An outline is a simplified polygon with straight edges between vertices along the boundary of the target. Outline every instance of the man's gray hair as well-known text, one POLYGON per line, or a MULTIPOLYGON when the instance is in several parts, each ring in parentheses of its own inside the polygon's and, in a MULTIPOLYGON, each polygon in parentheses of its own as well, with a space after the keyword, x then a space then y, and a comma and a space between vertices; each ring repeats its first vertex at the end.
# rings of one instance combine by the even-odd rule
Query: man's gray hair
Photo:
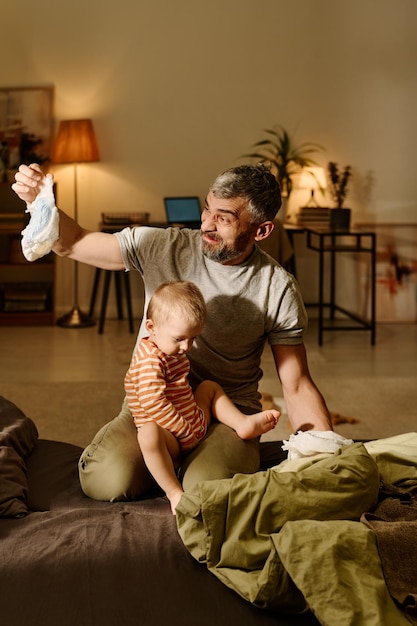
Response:
POLYGON ((221 198, 228 199, 240 197, 248 200, 248 210, 251 215, 251 221, 255 226, 265 221, 273 221, 281 205, 281 195, 279 183, 268 167, 263 164, 257 164, 255 165, 243 165, 228 169, 217 177, 210 187, 210 190, 216 198, 221 198))

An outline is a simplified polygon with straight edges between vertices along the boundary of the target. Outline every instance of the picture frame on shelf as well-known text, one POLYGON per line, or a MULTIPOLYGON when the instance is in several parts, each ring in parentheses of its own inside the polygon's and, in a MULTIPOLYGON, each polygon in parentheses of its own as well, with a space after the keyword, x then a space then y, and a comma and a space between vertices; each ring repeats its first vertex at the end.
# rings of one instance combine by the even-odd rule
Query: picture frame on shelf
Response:
POLYGON ((30 87, 0 87, 0 182, 13 183, 15 171, 22 162, 28 164, 36 162, 43 166, 50 161, 51 157, 53 130, 53 118, 54 86, 32 86, 30 87))

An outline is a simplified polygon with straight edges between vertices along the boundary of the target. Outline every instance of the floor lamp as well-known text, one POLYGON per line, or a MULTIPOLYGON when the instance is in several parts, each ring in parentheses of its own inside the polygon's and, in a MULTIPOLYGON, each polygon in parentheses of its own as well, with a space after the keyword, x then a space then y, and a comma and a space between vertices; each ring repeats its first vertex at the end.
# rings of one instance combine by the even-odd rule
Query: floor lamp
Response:
MULTIPOLYGON (((98 149, 91 119, 78 119, 74 120, 61 121, 54 147, 53 162, 57 164, 73 164, 74 168, 74 219, 78 223, 77 171, 77 167, 78 163, 94 162, 99 160, 99 156, 98 149)), ((78 303, 78 262, 74 261, 74 291, 73 306, 72 310, 58 319, 56 323, 60 326, 70 328, 78 328, 91 326, 96 323, 90 316, 80 310, 78 303)))

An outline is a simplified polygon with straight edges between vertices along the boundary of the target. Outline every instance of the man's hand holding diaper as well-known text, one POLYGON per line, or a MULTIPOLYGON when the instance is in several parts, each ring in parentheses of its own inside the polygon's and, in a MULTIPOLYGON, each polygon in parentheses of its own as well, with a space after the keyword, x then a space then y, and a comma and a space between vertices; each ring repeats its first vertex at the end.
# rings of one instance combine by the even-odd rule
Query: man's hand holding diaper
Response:
POLYGON ((23 237, 21 242, 23 254, 28 261, 34 261, 48 254, 59 237, 59 214, 55 204, 55 198, 53 192, 53 176, 49 173, 44 179, 39 192, 35 200, 31 203, 27 203, 27 207, 26 212, 30 213, 31 217, 28 225, 22 232, 23 237))

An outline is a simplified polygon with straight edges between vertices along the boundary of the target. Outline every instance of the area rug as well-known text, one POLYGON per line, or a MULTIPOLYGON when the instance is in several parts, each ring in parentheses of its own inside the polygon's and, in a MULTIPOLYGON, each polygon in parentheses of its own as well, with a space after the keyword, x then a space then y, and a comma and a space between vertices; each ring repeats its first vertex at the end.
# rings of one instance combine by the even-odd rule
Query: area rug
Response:
MULTIPOLYGON (((102 426, 118 414, 124 397, 123 383, 115 384, 91 382, 83 383, 59 382, 38 385, 33 383, 11 384, 0 384, 0 395, 13 402, 35 421, 42 438, 64 441, 82 446, 87 445, 102 426)), ((329 409, 335 416, 335 430, 346 437, 361 439, 372 439, 389 437, 394 435, 417 430, 417 409, 416 386, 412 378, 389 377, 371 378, 362 377, 349 379, 327 378, 319 381, 319 386, 327 402, 329 409), (403 406, 402 411, 397 410, 397 406, 403 406), (343 418, 338 423, 337 414, 343 418)), ((278 427, 263 437, 263 440, 278 440, 289 437, 290 429, 283 399, 269 393, 282 415, 278 427)))
MULTIPOLYGON (((349 438, 358 439, 373 439, 390 437, 398 434, 417 431, 417 390, 414 378, 410 377, 397 377, 393 376, 374 378, 362 377, 354 378, 324 377, 317 382, 331 414, 335 431, 349 438)), ((266 399, 270 403, 272 398, 273 405, 282 412, 277 428, 263 436, 262 440, 286 439, 290 433, 291 429, 286 412, 284 398, 266 393, 266 399)))
MULTIPOLYGON (((275 397, 271 394, 263 391, 261 401, 263 410, 273 409, 277 409, 282 411, 285 404, 284 399, 279 397, 275 397)), ((345 423, 354 424, 358 423, 359 420, 353 417, 346 416, 336 412, 331 411, 330 413, 333 425, 337 425, 345 423)), ((285 408, 284 411, 285 414, 285 408)))
POLYGON ((124 395, 123 384, 110 385, 106 383, 89 382, 85 383, 69 383, 58 382, 41 384, 28 383, 20 384, 0 384, 0 394, 15 404, 29 417, 36 423, 40 438, 62 441, 83 447, 88 445, 98 430, 119 413, 124 395))
POLYGON ((128 334, 124 333, 119 335, 110 334, 106 337, 112 349, 115 358, 121 365, 126 365, 126 370, 130 363, 137 339, 137 334, 128 334))

